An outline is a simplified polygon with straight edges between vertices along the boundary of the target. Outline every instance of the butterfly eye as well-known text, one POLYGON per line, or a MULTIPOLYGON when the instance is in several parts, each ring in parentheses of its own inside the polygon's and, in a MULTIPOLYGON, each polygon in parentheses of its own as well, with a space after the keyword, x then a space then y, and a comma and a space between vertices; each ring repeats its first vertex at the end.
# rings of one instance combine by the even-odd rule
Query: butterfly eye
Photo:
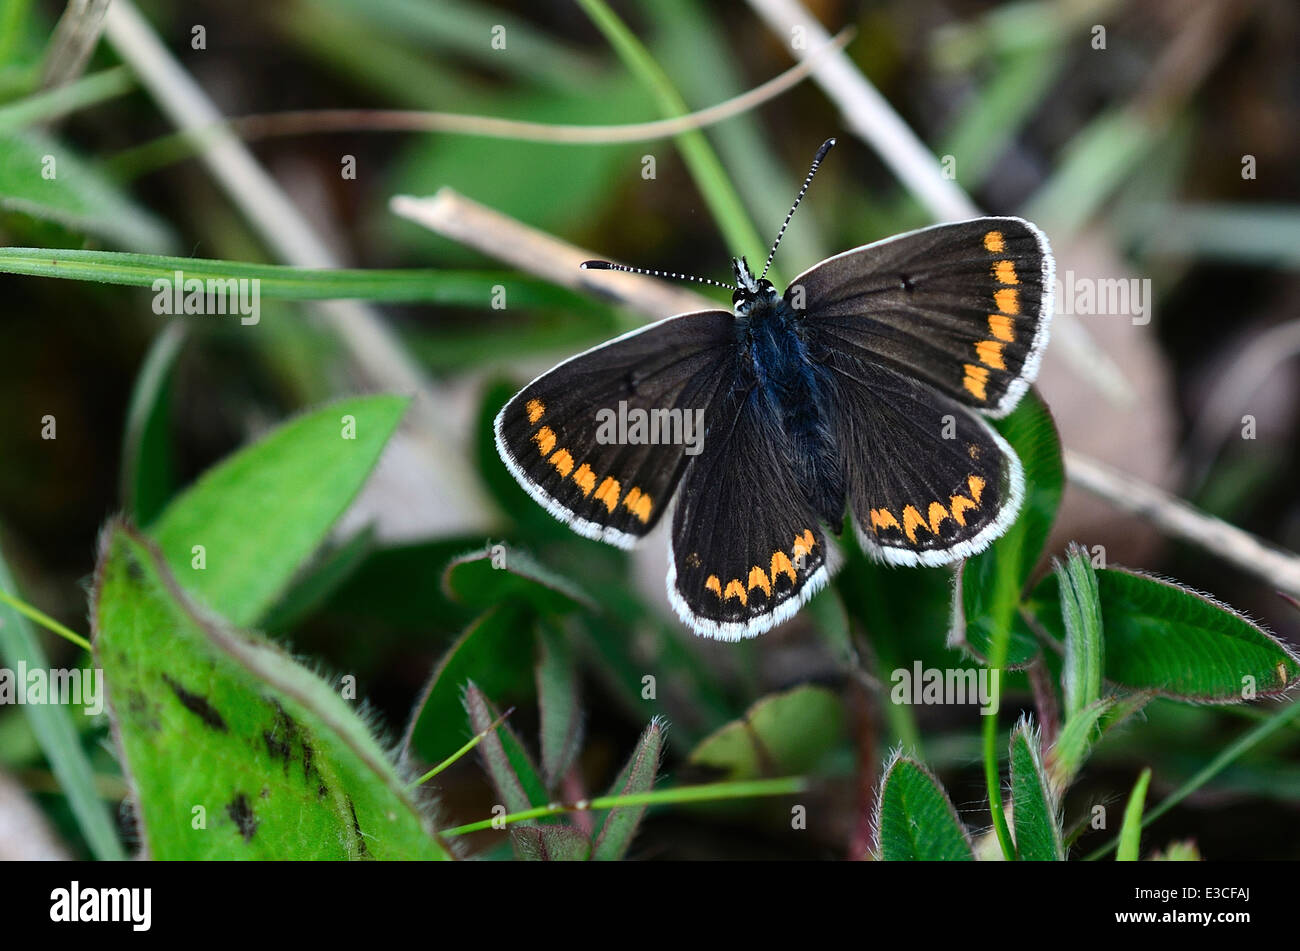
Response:
POLYGON ((733 305, 739 305, 744 299, 746 295, 743 290, 738 290, 733 293, 732 301, 733 305))

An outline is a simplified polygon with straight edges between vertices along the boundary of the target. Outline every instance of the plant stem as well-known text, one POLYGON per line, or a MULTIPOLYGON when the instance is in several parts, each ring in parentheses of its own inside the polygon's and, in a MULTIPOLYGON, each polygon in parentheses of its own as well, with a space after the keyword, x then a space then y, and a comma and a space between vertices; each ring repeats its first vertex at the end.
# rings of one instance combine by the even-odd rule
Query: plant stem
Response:
POLYGON ((428 781, 455 763, 479 744, 488 734, 496 729, 514 712, 516 708, 512 706, 503 713, 485 729, 479 733, 453 754, 423 775, 409 784, 412 787, 418 786, 428 781))
POLYGON ((37 609, 0 589, 0 602, 7 604, 26 617, 87 651, 91 651, 91 645, 88 640, 37 609))
POLYGON ((584 802, 554 803, 495 818, 482 820, 441 831, 442 836, 455 836, 563 813, 602 809, 673 804, 793 794, 805 790, 809 784, 802 776, 785 778, 704 784, 651 792, 599 797, 584 802))
MULTIPOLYGON (((984 770, 990 810, 996 835, 1005 859, 1013 862, 1016 858, 1016 851, 1006 819, 1001 796, 1001 780, 998 766, 997 747, 999 737, 997 713, 985 715, 982 729, 984 770)), ((1002 675, 1008 648, 1010 628, 1008 624, 998 628, 991 641, 989 663, 991 674, 991 705, 996 709, 1000 708, 1002 675)))

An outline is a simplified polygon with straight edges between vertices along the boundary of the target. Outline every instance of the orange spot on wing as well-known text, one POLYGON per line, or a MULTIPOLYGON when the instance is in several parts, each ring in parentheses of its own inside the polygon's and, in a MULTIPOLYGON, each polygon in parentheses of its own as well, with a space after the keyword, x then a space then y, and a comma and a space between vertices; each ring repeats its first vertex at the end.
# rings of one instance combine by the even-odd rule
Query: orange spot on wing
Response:
POLYGON ((978 476, 973 475, 968 478, 968 485, 970 493, 976 504, 979 504, 982 492, 986 484, 984 479, 978 476))
POLYGON ((911 543, 916 544, 916 537, 915 532, 918 527, 928 527, 925 520, 917 509, 911 505, 906 505, 903 510, 903 530, 908 539, 911 543))
POLYGON ((595 492, 595 499, 604 503, 611 514, 614 510, 619 500, 621 489, 620 483, 611 477, 606 477, 595 492))
POLYGON ((964 527, 966 523, 964 515, 965 510, 978 508, 975 502, 964 496, 958 495, 953 495, 950 499, 951 513, 952 517, 960 526, 964 527))
POLYGON ((983 401, 987 399, 986 388, 988 377, 988 369, 970 364, 964 364, 965 375, 962 382, 964 388, 978 400, 983 401))
POLYGON ((787 575, 792 584, 797 581, 797 575, 792 563, 787 555, 782 551, 777 551, 772 554, 770 569, 770 573, 773 583, 778 575, 783 573, 787 575))
POLYGON ((975 347, 979 360, 986 365, 993 368, 1002 370, 1006 369, 1003 357, 1003 344, 996 341, 976 341, 975 347))
POLYGON ((1015 285, 1019 283, 1013 262, 1009 260, 1002 260, 997 262, 993 265, 992 272, 996 280, 1000 283, 1010 285, 1015 285))
POLYGON ((1020 313, 1020 309, 1017 290, 1013 288, 1004 288, 995 292, 994 297, 995 303, 999 310, 1006 314, 1017 315, 1020 313))
POLYGON ((574 465, 574 461, 567 449, 560 449, 553 454, 548 461, 557 469, 562 477, 567 477, 573 469, 574 465))
POLYGON ((715 575, 710 575, 706 581, 705 585, 706 589, 712 591, 720 598, 722 597, 722 590, 719 578, 715 575))
POLYGON ((793 544, 792 551, 796 558, 809 554, 816 543, 811 530, 806 529, 801 535, 796 537, 793 544))
POLYGON ((588 464, 583 463, 573 475, 573 480, 577 483, 585 496, 589 496, 595 487, 596 481, 595 475, 588 464))
POLYGON ((753 566, 750 570, 747 585, 747 589, 761 588, 767 597, 771 598, 771 583, 761 567, 757 566, 753 566))
POLYGON ((733 597, 738 598, 743 606, 747 605, 747 592, 738 579, 732 579, 727 585, 722 597, 724 601, 733 597))
POLYGON ((990 253, 1000 253, 1004 250, 1005 246, 1003 234, 999 231, 988 231, 984 237, 984 246, 990 253))
POLYGON ((1014 323, 1011 317, 992 313, 988 318, 990 333, 997 339, 1008 342, 1014 341, 1014 323))
POLYGON ((549 456, 557 440, 555 433, 548 427, 544 426, 531 436, 538 446, 540 452, 544 455, 549 456))
POLYGON ((536 424, 545 413, 545 404, 536 399, 531 399, 526 404, 526 411, 530 424, 536 424))
POLYGON ((633 487, 628 493, 624 500, 624 506, 643 523, 648 523, 652 506, 652 500, 637 487, 633 487))
POLYGON ((940 524, 944 519, 949 517, 949 513, 940 502, 935 501, 930 504, 927 514, 930 531, 937 536, 939 533, 938 529, 940 524))
POLYGON ((890 528, 900 529, 900 525, 894 515, 887 509, 882 508, 870 510, 870 523, 872 530, 878 533, 881 529, 890 528))

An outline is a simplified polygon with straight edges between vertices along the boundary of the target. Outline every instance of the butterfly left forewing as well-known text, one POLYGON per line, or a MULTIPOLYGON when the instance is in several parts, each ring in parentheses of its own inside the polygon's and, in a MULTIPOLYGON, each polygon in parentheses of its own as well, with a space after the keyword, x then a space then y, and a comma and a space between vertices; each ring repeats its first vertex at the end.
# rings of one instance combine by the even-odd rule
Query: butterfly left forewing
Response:
POLYGON ((528 384, 503 407, 495 421, 496 444, 503 462, 528 493, 579 534, 628 548, 652 529, 667 508, 684 468, 704 444, 701 422, 734 375, 735 344, 731 313, 707 310, 660 321, 571 358, 528 384))
POLYGON ((921 229, 835 255, 794 279, 784 296, 801 315, 809 344, 814 351, 841 350, 865 361, 874 361, 925 382, 959 402, 996 418, 1009 413, 1036 377, 1049 332, 1053 303, 1054 261, 1045 235, 1031 223, 1015 217, 989 217, 921 229))

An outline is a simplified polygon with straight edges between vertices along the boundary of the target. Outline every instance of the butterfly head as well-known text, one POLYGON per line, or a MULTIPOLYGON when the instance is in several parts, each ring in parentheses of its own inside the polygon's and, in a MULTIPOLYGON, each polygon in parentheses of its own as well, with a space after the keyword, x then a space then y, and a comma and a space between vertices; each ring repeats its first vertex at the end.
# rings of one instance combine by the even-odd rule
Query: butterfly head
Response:
POLYGON ((733 304, 737 312, 743 315, 757 302, 763 301, 772 302, 776 297, 776 292, 773 284, 764 278, 754 276, 745 258, 741 257, 733 259, 733 270, 737 285, 733 297, 733 304))

